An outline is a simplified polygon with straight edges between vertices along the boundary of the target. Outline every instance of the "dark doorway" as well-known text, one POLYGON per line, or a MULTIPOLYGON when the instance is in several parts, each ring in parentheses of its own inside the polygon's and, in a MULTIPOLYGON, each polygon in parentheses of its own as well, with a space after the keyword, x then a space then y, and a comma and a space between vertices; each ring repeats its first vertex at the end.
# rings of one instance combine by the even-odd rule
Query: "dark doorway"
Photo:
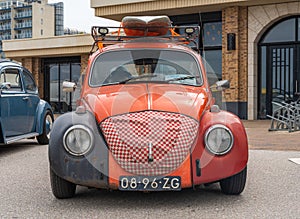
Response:
POLYGON ((259 107, 258 118, 263 119, 267 118, 267 115, 271 115, 278 105, 276 103, 280 104, 284 102, 287 103, 299 99, 300 71, 300 16, 285 19, 277 23, 266 32, 259 45, 259 69, 260 73, 259 82, 259 107))
POLYGON ((63 92, 62 85, 63 81, 72 81, 78 83, 80 77, 81 69, 81 64, 80 57, 68 57, 64 58, 55 58, 47 59, 43 60, 44 64, 45 80, 45 87, 44 85, 45 93, 45 100, 51 104, 54 113, 63 113, 74 110, 76 105, 76 101, 70 93, 63 92))

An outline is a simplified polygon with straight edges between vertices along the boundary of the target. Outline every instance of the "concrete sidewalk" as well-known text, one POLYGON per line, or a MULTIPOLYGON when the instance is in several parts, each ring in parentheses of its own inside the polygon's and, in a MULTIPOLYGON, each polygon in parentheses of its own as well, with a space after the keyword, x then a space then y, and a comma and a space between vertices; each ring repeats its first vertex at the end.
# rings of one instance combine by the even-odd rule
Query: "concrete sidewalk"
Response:
POLYGON ((271 120, 262 120, 248 121, 244 120, 243 123, 245 127, 248 136, 249 148, 252 149, 275 150, 289 150, 300 151, 300 131, 293 132, 289 133, 288 131, 275 131, 269 132, 268 129, 270 128, 271 120))

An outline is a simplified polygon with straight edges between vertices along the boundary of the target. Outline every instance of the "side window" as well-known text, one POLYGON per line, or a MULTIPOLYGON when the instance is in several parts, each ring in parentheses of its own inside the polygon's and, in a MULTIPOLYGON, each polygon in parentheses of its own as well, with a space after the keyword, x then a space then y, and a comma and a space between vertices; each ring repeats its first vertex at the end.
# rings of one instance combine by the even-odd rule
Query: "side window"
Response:
POLYGON ((11 88, 8 90, 6 91, 14 91, 21 92, 22 90, 21 80, 20 76, 19 71, 18 69, 10 68, 5 68, 5 69, 1 71, 0 78, 0 82, 1 84, 6 82, 11 84, 11 88))
POLYGON ((24 70, 23 73, 23 77, 25 86, 25 90, 29 93, 37 93, 37 88, 34 80, 31 75, 28 71, 24 70))

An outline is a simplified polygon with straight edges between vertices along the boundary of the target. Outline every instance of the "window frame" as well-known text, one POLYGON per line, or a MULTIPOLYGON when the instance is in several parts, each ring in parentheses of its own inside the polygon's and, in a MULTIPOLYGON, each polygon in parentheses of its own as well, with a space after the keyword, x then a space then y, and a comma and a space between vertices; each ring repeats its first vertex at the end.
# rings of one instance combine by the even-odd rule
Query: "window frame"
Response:
POLYGON ((262 46, 277 45, 285 45, 296 44, 300 43, 300 35, 299 37, 300 29, 300 16, 298 15, 294 16, 290 16, 280 20, 276 22, 271 26, 268 29, 262 36, 259 41, 258 46, 262 46), (270 32, 274 28, 281 23, 288 20, 293 20, 291 19, 295 19, 295 40, 293 41, 288 41, 268 42, 264 42, 266 37, 270 32))
POLYGON ((25 92, 30 94, 34 94, 38 95, 38 88, 34 79, 32 75, 29 70, 28 70, 24 68, 22 74, 23 72, 23 80, 24 88, 25 92), (32 81, 35 88, 35 90, 28 90, 26 87, 26 81, 25 79, 26 75, 29 76, 29 77, 32 81))
MULTIPOLYGON (((17 73, 19 76, 20 90, 10 90, 12 89, 7 90, 3 90, 2 89, 1 94, 9 94, 7 95, 12 94, 23 94, 25 93, 23 81, 23 78, 21 77, 22 73, 21 74, 22 70, 20 67, 9 66, 8 66, 1 68, 0 75, 3 73, 6 74, 8 73, 4 72, 5 71, 8 69, 13 70, 15 70, 19 73, 17 73)), ((7 82, 6 80, 5 78, 5 82, 7 82)))

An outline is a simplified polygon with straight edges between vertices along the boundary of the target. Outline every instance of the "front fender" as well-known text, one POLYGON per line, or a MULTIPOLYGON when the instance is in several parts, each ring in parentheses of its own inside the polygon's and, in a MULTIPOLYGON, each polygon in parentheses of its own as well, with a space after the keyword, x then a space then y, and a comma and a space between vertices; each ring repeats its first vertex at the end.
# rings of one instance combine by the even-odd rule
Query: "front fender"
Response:
POLYGON ((47 111, 50 111, 53 115, 51 107, 49 103, 43 100, 40 100, 40 101, 37 108, 36 117, 36 132, 40 134, 44 133, 43 132, 44 119, 47 111))
POLYGON ((248 144, 246 132, 244 127, 242 123, 238 117, 230 113, 225 111, 215 112, 211 112, 207 111, 203 116, 200 122, 198 137, 196 142, 195 147, 192 152, 193 179, 194 185, 218 181, 236 174, 243 170, 246 166, 248 161, 248 144), (216 124, 220 124, 224 125, 231 130, 234 138, 234 143, 232 148, 227 154, 219 156, 211 153, 205 148, 204 137, 206 132, 211 126, 216 124))
POLYGON ((80 185, 99 188, 107 188, 108 182, 108 150, 105 142, 99 130, 99 127, 93 114, 89 112, 82 114, 78 114, 74 112, 70 112, 60 116, 54 123, 50 138, 49 147, 49 156, 50 168, 60 177, 70 182, 80 185), (83 156, 74 156, 67 152, 63 144, 63 136, 68 129, 75 125, 82 125, 90 129, 94 136, 94 144, 90 152, 83 156))

